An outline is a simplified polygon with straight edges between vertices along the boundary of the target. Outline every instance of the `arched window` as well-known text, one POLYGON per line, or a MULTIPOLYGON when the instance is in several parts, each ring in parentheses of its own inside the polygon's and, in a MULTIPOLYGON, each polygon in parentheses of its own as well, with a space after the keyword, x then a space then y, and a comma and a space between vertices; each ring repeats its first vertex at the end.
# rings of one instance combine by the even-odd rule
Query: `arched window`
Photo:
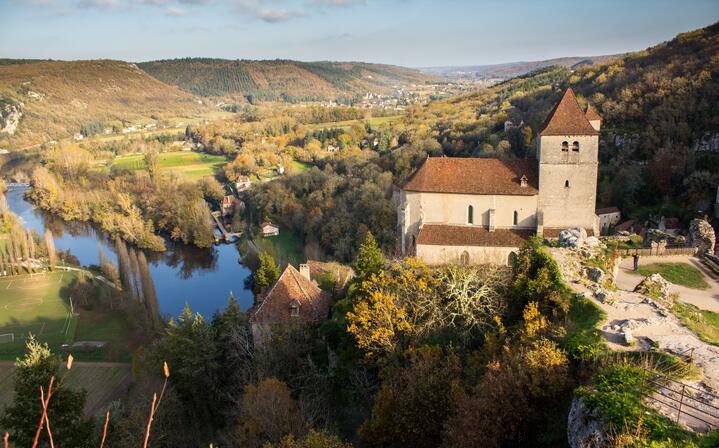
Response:
POLYGON ((563 141, 561 145, 561 148, 563 152, 567 152, 569 149, 569 145, 567 141, 563 141))
POLYGON ((578 141, 574 141, 572 145, 572 151, 575 152, 579 152, 579 147, 580 149, 579 143, 578 141))
POLYGON ((469 205, 468 207, 468 211, 467 220, 468 224, 473 224, 474 220, 473 219, 473 206, 469 205))
POLYGON ((513 225, 518 225, 519 218, 518 211, 515 210, 513 214, 513 225))
POLYGON ((469 264, 469 254, 467 251, 463 251, 461 255, 460 256, 460 264, 464 266, 470 265, 469 264))
POLYGON ((565 180, 565 188, 569 188, 570 187, 570 183, 569 180, 565 180))

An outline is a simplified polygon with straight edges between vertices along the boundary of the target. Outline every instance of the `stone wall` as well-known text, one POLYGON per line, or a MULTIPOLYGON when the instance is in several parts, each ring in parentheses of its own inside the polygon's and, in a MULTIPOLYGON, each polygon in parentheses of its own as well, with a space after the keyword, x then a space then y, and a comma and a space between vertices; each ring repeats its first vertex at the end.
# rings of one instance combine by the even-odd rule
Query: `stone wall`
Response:
POLYGON ((511 265, 510 254, 518 252, 518 248, 514 247, 493 247, 471 246, 449 246, 427 245, 417 245, 417 256, 429 265, 461 264, 461 257, 464 251, 468 254, 469 264, 494 264, 502 266, 511 265))
POLYGON ((595 212, 598 168, 598 136, 545 136, 540 138, 538 154, 540 158, 539 171, 539 196, 538 207, 542 214, 542 224, 544 228, 558 228, 581 227, 594 230, 595 234, 599 234, 597 218, 595 212), (569 143, 569 151, 561 151, 561 144, 565 141, 569 143), (580 151, 576 152, 571 149, 574 141, 579 142, 580 151))
POLYGON ((489 223, 489 210, 494 209, 494 226, 498 229, 508 228, 527 229, 536 229, 537 196, 495 195, 482 195, 439 193, 413 192, 402 191, 400 195, 400 205, 398 209, 398 225, 400 229, 405 254, 409 252, 412 241, 412 237, 417 238, 421 224, 445 224, 468 225, 468 207, 473 206, 473 225, 487 227, 489 223), (514 225, 514 211, 518 212, 518 224, 514 225))

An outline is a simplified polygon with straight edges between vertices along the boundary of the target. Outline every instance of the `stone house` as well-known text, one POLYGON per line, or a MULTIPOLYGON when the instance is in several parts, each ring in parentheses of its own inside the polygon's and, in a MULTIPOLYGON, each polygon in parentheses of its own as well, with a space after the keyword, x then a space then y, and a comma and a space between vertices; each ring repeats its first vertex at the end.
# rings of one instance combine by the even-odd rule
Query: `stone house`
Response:
POLYGON ((621 214, 620 210, 616 207, 608 207, 606 208, 601 208, 596 210, 596 214, 599 220, 599 225, 600 233, 604 235, 608 234, 609 228, 618 224, 621 220, 621 214))
POLYGON ((582 110, 572 90, 568 89, 547 118, 539 134, 536 158, 517 160, 505 160, 486 158, 427 158, 399 189, 398 222, 401 252, 405 255, 416 255, 428 264, 460 263, 464 264, 493 263, 503 265, 511 264, 516 249, 533 234, 556 238, 561 230, 573 227, 584 227, 590 235, 599 233, 599 222, 595 213, 600 117, 593 108, 582 110))
POLYGON ((242 202, 238 198, 233 195, 227 195, 222 198, 221 205, 222 216, 230 216, 234 214, 235 210, 242 207, 242 202))
POLYGON ((263 336, 273 325, 316 322, 324 320, 330 316, 331 298, 328 293, 320 289, 310 276, 310 267, 306 264, 301 264, 298 271, 289 263, 276 282, 266 294, 258 296, 254 305, 248 311, 253 338, 256 344, 261 343, 263 336))
POLYGON ((279 234, 279 228, 275 225, 270 222, 264 222, 260 224, 260 227, 261 233, 263 237, 278 236, 279 234))

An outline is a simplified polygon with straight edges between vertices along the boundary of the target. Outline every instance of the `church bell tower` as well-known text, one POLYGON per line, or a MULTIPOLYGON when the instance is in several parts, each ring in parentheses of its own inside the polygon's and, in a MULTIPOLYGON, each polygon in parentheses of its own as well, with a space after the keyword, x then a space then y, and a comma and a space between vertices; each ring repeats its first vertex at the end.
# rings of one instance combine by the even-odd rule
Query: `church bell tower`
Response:
POLYGON ((539 189, 537 234, 542 234, 551 230, 557 231, 573 227, 581 227, 598 234, 598 221, 595 213, 598 169, 598 147, 601 119, 596 111, 590 106, 585 113, 581 108, 572 89, 568 88, 558 103, 550 113, 538 137, 537 157, 539 164, 539 189))

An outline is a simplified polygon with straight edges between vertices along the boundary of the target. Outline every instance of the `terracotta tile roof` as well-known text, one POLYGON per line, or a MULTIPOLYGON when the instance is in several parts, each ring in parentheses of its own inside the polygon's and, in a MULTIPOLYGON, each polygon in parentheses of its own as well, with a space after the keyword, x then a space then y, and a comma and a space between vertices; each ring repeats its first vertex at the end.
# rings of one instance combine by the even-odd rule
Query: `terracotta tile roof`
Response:
MULTIPOLYGON (((560 232, 567 229, 568 228, 544 228, 543 231, 543 237, 548 238, 558 238, 560 232)), ((593 229, 585 229, 587 236, 594 236, 593 231, 593 229)))
POLYGON ((331 298, 328 293, 321 290, 316 284, 299 273, 292 265, 288 265, 272 288, 264 298, 258 297, 258 303, 249 310, 252 322, 262 324, 289 322, 305 322, 323 320, 329 316, 331 298), (290 304, 295 300, 299 306, 299 315, 295 317, 290 315, 290 304))
POLYGON ((548 116, 539 135, 542 136, 552 136, 575 135, 581 136, 596 135, 600 134, 592 127, 580 106, 572 89, 568 88, 560 101, 552 110, 548 116))
POLYGON ((409 191, 449 193, 514 195, 524 195, 529 196, 538 194, 538 165, 536 159, 527 159, 505 160, 486 158, 430 157, 411 175, 402 188, 409 191), (527 186, 521 186, 520 180, 523 175, 527 177, 527 186))
POLYGON ((635 223, 635 219, 631 219, 619 224, 615 227, 616 232, 617 231, 629 231, 635 223))
POLYGON ((418 245, 464 246, 520 247, 530 236, 534 235, 534 231, 522 229, 497 229, 492 232, 483 227, 475 226, 449 225, 437 224, 426 224, 420 230, 417 241, 418 245))
POLYGON ((614 207, 599 208, 595 210, 595 214, 598 215, 608 214, 613 213, 619 213, 620 211, 618 207, 612 206, 614 207))
POLYGON ((601 121, 602 119, 601 117, 595 108, 590 104, 588 104, 585 114, 586 117, 588 121, 592 121, 597 120, 601 121))

